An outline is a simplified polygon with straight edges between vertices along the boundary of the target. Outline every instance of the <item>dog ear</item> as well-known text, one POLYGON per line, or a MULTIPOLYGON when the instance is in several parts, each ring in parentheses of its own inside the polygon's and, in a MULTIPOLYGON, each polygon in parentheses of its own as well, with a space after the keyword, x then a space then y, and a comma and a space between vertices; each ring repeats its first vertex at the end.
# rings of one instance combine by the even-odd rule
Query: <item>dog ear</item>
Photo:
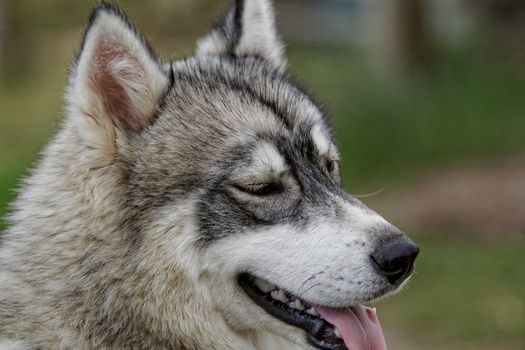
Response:
POLYGON ((253 56, 257 56, 264 59, 276 68, 282 71, 285 67, 286 61, 283 55, 283 45, 278 36, 275 25, 275 18, 270 0, 235 0, 230 9, 221 21, 217 24, 212 32, 207 36, 199 40, 197 47, 197 55, 229 55, 234 57, 253 56))
POLYGON ((144 39, 136 30, 125 15, 117 8, 107 3, 101 3, 93 12, 86 30, 81 50, 72 70, 67 96, 68 108, 77 119, 83 119, 84 124, 78 127, 79 131, 89 137, 104 135, 112 139, 119 134, 126 134, 139 132, 148 126, 155 115, 159 102, 169 83, 168 75, 144 39))

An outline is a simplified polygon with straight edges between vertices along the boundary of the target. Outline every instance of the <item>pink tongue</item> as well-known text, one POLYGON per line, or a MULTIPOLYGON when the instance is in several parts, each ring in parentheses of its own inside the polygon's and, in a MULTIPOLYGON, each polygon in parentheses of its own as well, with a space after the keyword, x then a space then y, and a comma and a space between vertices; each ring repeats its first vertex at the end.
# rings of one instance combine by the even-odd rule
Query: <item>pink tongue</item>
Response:
POLYGON ((354 307, 346 309, 336 309, 320 306, 315 307, 323 317, 340 331, 346 346, 349 350, 387 350, 386 344, 381 326, 374 310, 370 308, 359 305, 354 307))

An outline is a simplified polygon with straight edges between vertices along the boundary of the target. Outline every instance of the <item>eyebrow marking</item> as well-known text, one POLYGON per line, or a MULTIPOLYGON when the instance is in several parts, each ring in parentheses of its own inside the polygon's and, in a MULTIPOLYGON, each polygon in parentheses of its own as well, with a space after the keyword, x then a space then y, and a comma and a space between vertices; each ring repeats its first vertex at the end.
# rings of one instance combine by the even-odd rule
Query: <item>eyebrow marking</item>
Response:
POLYGON ((252 167, 261 171, 269 171, 277 173, 282 173, 288 169, 285 159, 277 149, 275 145, 271 144, 270 142, 264 141, 253 151, 252 156, 252 167))
POLYGON ((320 123, 317 123, 312 127, 311 132, 311 137, 320 155, 323 155, 328 153, 330 149, 331 145, 331 140, 327 137, 326 132, 323 127, 320 123))

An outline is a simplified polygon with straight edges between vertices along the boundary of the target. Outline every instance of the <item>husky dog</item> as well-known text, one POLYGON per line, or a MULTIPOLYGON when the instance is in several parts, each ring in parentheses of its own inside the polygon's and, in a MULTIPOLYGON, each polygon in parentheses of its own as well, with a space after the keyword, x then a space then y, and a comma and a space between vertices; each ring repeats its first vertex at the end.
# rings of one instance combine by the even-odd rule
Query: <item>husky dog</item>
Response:
POLYGON ((26 180, 14 206, 0 252, 0 347, 6 349, 235 349, 269 349, 385 350, 384 338, 374 310, 360 305, 400 289, 411 274, 418 247, 396 228, 342 190, 338 161, 339 157, 321 108, 286 74, 283 47, 276 32, 271 4, 266 0, 238 0, 210 34, 199 41, 194 57, 163 64, 121 10, 104 2, 92 14, 78 57, 73 65, 66 94, 66 115, 61 127, 43 153, 41 161, 26 180))

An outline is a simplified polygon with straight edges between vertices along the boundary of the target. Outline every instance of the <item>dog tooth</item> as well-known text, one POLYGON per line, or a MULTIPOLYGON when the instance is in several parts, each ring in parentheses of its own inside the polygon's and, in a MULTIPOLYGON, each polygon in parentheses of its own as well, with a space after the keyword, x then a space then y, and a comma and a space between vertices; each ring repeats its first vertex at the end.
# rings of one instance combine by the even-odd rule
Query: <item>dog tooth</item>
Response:
POLYGON ((307 313, 314 316, 319 317, 320 315, 318 311, 313 307, 309 307, 311 308, 306 309, 306 313, 307 313))
POLYGON ((283 303, 288 303, 289 299, 286 296, 284 291, 280 289, 276 290, 273 290, 271 293, 271 297, 274 299, 283 303))
POLYGON ((342 336, 338 328, 334 327, 334 333, 335 337, 336 337, 341 339, 342 337, 342 336))
POLYGON ((304 306, 299 299, 295 299, 293 303, 295 305, 292 307, 301 311, 302 311, 306 308, 304 306))
POLYGON ((259 278, 256 278, 254 282, 255 284, 263 293, 267 293, 273 290, 276 286, 266 281, 259 278))

